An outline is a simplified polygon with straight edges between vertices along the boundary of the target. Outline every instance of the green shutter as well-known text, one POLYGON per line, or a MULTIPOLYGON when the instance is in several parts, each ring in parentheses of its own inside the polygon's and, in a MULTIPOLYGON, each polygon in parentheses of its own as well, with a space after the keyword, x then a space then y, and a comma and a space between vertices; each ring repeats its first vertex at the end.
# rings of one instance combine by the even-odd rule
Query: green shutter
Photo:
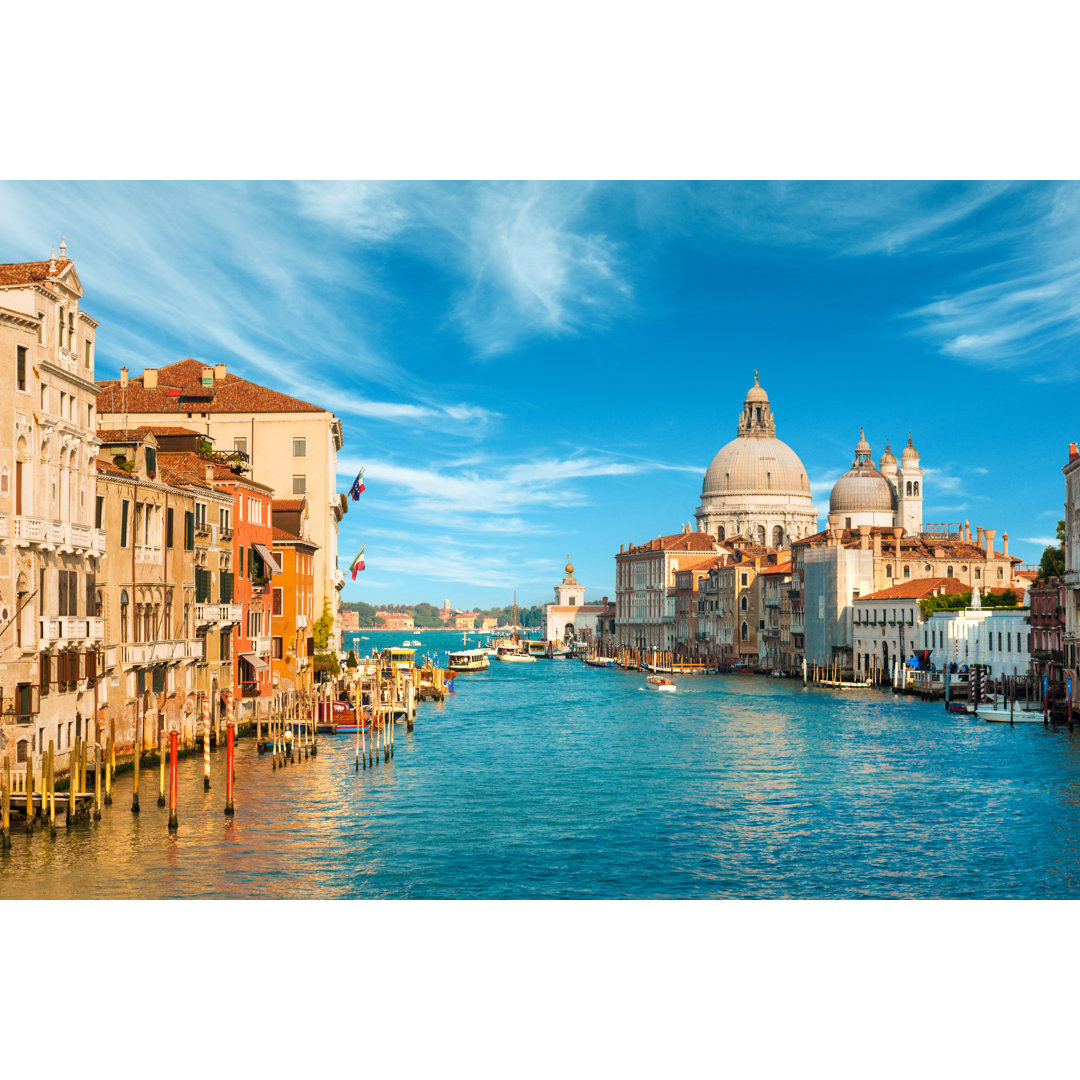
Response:
POLYGON ((122 500, 121 528, 120 547, 127 547, 127 532, 129 505, 128 500, 122 500))
POLYGON ((166 546, 171 549, 174 545, 173 535, 174 521, 174 512, 173 508, 169 507, 166 512, 166 546))
POLYGON ((185 550, 194 550, 194 517, 193 513, 189 511, 185 511, 184 519, 185 545, 185 550))

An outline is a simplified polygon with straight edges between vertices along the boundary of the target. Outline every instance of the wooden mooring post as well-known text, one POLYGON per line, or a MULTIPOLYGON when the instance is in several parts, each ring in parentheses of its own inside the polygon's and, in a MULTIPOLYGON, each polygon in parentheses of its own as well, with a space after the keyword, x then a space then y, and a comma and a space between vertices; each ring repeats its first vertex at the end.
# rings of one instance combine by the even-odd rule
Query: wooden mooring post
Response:
POLYGON ((77 804, 76 793, 78 789, 79 769, 79 747, 80 737, 76 736, 74 745, 69 751, 68 782, 68 800, 65 826, 70 829, 74 823, 74 816, 77 804))
POLYGON ((33 757, 32 753, 28 753, 26 768, 26 778, 25 793, 26 801, 25 805, 26 809, 26 833, 33 833, 34 817, 35 810, 33 798, 34 786, 33 757))
POLYGON ((54 839, 56 834, 55 819, 55 784, 54 761, 54 741, 50 738, 48 749, 48 797, 49 807, 48 812, 50 833, 50 837, 54 839))
POLYGON ((10 802, 11 778, 10 759, 5 756, 3 764, 3 772, 0 781, 0 848, 7 849, 11 847, 10 832, 10 802))
POLYGON ((207 696, 203 695, 201 706, 201 713, 203 736, 203 757, 204 791, 210 790, 210 744, 211 740, 210 719, 210 703, 207 696))
POLYGON ((170 748, 169 789, 169 807, 168 832, 176 832, 178 828, 177 801, 177 766, 178 732, 174 730, 169 733, 170 748))
POLYGON ((95 738, 94 749, 94 764, 95 784, 93 818, 94 821, 101 821, 102 775, 102 748, 99 742, 95 738))
POLYGON ((158 742, 159 764, 159 795, 157 801, 158 807, 164 807, 166 804, 166 750, 165 733, 163 729, 159 731, 158 742))
POLYGON ((105 790, 104 803, 107 807, 112 805, 112 795, 111 790, 112 776, 115 763, 115 756, 113 736, 110 734, 108 738, 106 746, 105 777, 105 790))

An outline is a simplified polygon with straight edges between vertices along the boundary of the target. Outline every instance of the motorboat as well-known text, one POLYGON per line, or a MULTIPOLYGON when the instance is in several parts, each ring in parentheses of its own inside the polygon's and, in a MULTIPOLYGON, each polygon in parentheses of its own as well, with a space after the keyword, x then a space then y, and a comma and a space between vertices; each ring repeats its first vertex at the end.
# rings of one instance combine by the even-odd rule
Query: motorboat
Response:
POLYGON ((615 658, 611 657, 582 657, 583 662, 588 666, 604 668, 608 668, 617 666, 617 662, 615 658))
POLYGON ((487 650, 481 649, 462 649, 448 653, 447 667, 452 671, 477 671, 489 669, 490 664, 487 650))
POLYGON ((549 658, 550 655, 547 641, 530 641, 527 642, 528 654, 537 658, 549 658))
POLYGON ((1010 714, 1009 708, 979 707, 970 711, 972 715, 987 722, 996 723, 1046 723, 1042 710, 1027 710, 1015 707, 1010 714))
POLYGON ((514 645, 501 645, 497 648, 496 657, 497 660, 506 662, 529 663, 535 663, 537 658, 521 651, 514 645))
POLYGON ((656 675, 652 675, 646 678, 646 684, 647 688, 659 691, 672 692, 676 692, 676 686, 673 681, 663 676, 656 675))
POLYGON ((742 675, 750 675, 754 674, 754 668, 749 664, 744 662, 732 664, 729 670, 729 674, 742 675))
POLYGON ((420 647, 422 643, 420 640, 407 640, 403 642, 403 646, 408 647, 420 647))

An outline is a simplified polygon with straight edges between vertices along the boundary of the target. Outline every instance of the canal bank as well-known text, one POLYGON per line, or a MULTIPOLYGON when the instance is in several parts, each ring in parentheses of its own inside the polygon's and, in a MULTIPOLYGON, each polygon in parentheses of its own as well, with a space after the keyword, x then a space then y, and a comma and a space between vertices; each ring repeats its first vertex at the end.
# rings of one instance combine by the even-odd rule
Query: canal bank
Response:
POLYGON ((642 674, 590 668, 575 661, 549 660, 461 676, 445 703, 428 705, 413 734, 398 729, 395 755, 370 770, 356 771, 352 736, 322 736, 318 755, 276 771, 249 738, 237 745, 235 818, 224 818, 224 751, 212 753, 211 790, 203 792, 200 755, 179 761, 179 829, 169 836, 166 811, 145 796, 141 815, 130 814, 130 774, 119 776, 103 820, 28 838, 16 831, 0 865, 0 897, 713 898, 971 897, 1068 898, 1080 897, 1080 740, 1059 727, 989 725, 901 695, 813 690, 790 681, 721 676, 685 677, 674 695, 647 692, 642 674))

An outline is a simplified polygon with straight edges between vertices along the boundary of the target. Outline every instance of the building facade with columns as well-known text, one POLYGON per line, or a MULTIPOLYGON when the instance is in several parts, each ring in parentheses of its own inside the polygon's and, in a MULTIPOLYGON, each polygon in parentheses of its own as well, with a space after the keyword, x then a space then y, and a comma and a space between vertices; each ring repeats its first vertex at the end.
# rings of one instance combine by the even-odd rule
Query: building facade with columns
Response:
POLYGON ((699 506, 695 514, 698 530, 721 542, 741 536, 752 543, 773 548, 785 548, 795 539, 817 532, 817 510, 813 504, 806 470, 796 452, 776 437, 776 425, 767 393, 760 385, 756 371, 754 384, 748 391, 738 420, 736 438, 724 446, 714 457, 705 474, 699 506))
POLYGON ((84 289, 62 241, 59 256, 38 262, 0 265, 0 430, 0 587, 0 759, 9 758, 17 770, 29 762, 40 771, 41 754, 53 743, 58 768, 64 769, 75 738, 91 736, 104 627, 96 606, 96 579, 106 552, 104 526, 97 513, 95 474, 100 443, 96 434, 98 389, 94 382, 96 321, 80 308, 84 289))

